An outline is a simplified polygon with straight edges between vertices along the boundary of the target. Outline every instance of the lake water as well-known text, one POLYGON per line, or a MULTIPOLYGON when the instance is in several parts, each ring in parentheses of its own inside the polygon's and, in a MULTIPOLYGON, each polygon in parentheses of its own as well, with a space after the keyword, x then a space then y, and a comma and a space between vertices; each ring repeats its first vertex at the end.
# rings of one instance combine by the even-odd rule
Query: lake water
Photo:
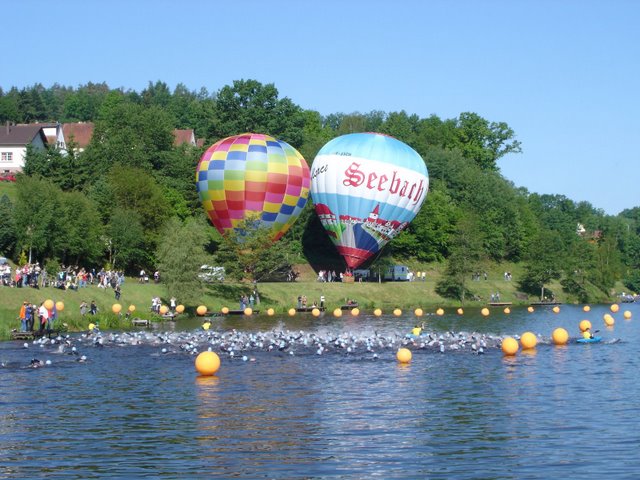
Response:
MULTIPOLYGON (((199 377, 194 369, 194 355, 174 346, 166 353, 156 344, 99 347, 79 340, 77 353, 87 356, 86 362, 78 361, 79 355, 57 353, 56 347, 6 341, 0 347, 0 478, 384 478, 520 479, 525 478, 636 478, 640 473, 640 432, 636 415, 640 388, 638 349, 640 305, 621 305, 614 329, 606 329, 601 317, 609 310, 603 305, 586 314, 579 307, 563 306, 559 315, 542 308, 531 314, 519 309, 508 316, 496 309, 487 320, 476 314, 423 317, 430 332, 471 331, 516 336, 529 329, 547 339, 533 352, 505 358, 499 349, 488 347, 483 354, 414 348, 412 363, 403 366, 395 360, 396 347, 351 353, 300 348, 292 355, 280 350, 239 352, 234 358, 221 352, 222 366, 215 377, 199 377), (553 328, 563 326, 575 338, 579 320, 589 318, 605 340, 600 344, 557 347, 547 343, 553 328), (29 368, 31 358, 52 362, 40 368, 29 368), (633 319, 624 320, 623 311, 632 311, 633 319)), ((213 330, 261 331, 277 328, 355 335, 364 332, 404 336, 415 322, 415 317, 314 318, 300 315, 293 319, 221 319, 214 321, 213 330)), ((177 330, 197 327, 187 322, 177 330)))

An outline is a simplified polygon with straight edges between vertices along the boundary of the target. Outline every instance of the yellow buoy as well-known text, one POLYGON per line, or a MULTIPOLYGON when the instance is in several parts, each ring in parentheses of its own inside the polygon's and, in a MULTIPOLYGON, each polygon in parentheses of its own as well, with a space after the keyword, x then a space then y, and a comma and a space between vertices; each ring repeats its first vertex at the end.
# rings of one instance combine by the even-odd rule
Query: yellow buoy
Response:
POLYGON ((57 312, 58 311, 63 311, 64 309, 64 303, 61 301, 57 301, 55 304, 57 312))
POLYGON ((128 307, 128 311, 132 313, 132 311, 133 313, 136 309, 135 305, 131 305, 128 307))
POLYGON ((587 330, 592 328, 592 325, 590 321, 588 320, 582 320, 579 324, 579 328, 581 332, 583 332, 587 330))
POLYGON ((268 308, 267 311, 267 315, 269 316, 273 316, 275 312, 273 308, 268 308))
POLYGON ((290 308, 288 311, 288 315, 291 316, 295 316, 296 312, 296 309, 294 308, 290 308))
POLYGON ((248 316, 252 315, 253 311, 251 307, 246 307, 243 312, 245 316, 246 315, 248 316))
POLYGON ((457 310, 457 314, 459 315, 463 315, 464 313, 464 312, 463 308, 458 308, 457 310))
POLYGON ((436 311, 436 313, 439 317, 440 316, 444 315, 444 310, 442 308, 438 308, 436 311))
POLYGON ((201 305, 197 307, 196 311, 197 315, 201 316, 205 315, 207 311, 207 307, 203 305, 201 305))
POLYGON ((403 363, 408 363, 410 362, 412 358, 412 354, 410 350, 406 348, 399 348, 396 355, 398 362, 403 363))
POLYGON ((532 349, 536 347, 537 343, 537 339, 536 335, 531 332, 527 332, 523 333, 520 339, 520 343, 521 343, 523 349, 532 349))
MULTIPOLYGON (((222 307, 221 309, 221 313, 225 315, 229 313, 229 311, 230 311, 228 307, 222 307)), ((205 314, 206 312, 206 306, 205 308, 205 314)), ((204 313, 200 314, 203 315, 204 315, 204 313)))
POLYGON ((556 314, 560 312, 560 307, 558 306, 554 306, 552 310, 556 314))
POLYGON ((342 310, 339 308, 335 308, 333 312, 333 315, 336 317, 341 317, 342 315, 342 310))
POLYGON ((519 348, 518 341, 511 337, 505 337, 502 341, 501 347, 504 354, 508 356, 512 356, 516 354, 519 348))
POLYGON ((53 308, 54 304, 53 300, 49 299, 48 299, 44 301, 44 306, 47 310, 51 310, 53 308))
POLYGON ((552 334, 552 339, 555 345, 564 345, 568 342, 569 336, 567 331, 563 328, 559 327, 554 330, 552 334))
POLYGON ((509 307, 505 307, 504 310, 503 310, 505 314, 510 314, 511 312, 511 311, 509 307))
POLYGON ((395 308, 393 311, 394 316, 401 316, 402 314, 402 310, 398 308, 395 308))
POLYGON ((175 311, 180 314, 184 312, 185 308, 185 306, 181 304, 179 305, 177 305, 175 311))
POLYGON ((614 303, 610 307, 611 312, 613 313, 617 313, 619 310, 619 305, 614 303))
POLYGON ((312 314, 314 317, 318 317, 320 314, 320 310, 317 308, 313 308, 312 310, 312 314))
POLYGON ((374 313, 374 315, 379 317, 380 316, 382 315, 382 310, 380 308, 376 308, 373 313, 374 313))
POLYGON ((168 311, 168 307, 166 305, 162 305, 159 310, 159 312, 161 315, 165 315, 168 311))
POLYGON ((529 313, 533 313, 535 310, 533 306, 529 306, 527 309, 527 310, 529 313))
POLYGON ((583 311, 585 312, 589 312, 591 309, 592 308, 588 305, 584 305, 583 307, 583 311))
POLYGON ((481 309, 481 314, 486 317, 489 316, 490 312, 488 308, 487 309, 486 307, 481 309))
POLYGON ((627 319, 627 320, 632 318, 632 312, 628 310, 626 310, 623 315, 624 318, 627 319))
POLYGON ((421 317, 423 314, 423 310, 419 307, 414 310, 414 314, 418 317, 421 317))
POLYGON ((610 327, 614 325, 615 324, 615 320, 614 317, 608 314, 607 313, 604 317, 604 322, 606 326, 610 327))
POLYGON ((120 312, 122 308, 123 307, 119 304, 117 303, 112 305, 112 312, 116 314, 120 313, 120 312))
POLYGON ((207 351, 199 353, 196 358, 195 363, 195 367, 198 373, 205 376, 209 376, 215 374, 218 370, 220 366, 220 357, 214 352, 207 351))
POLYGON ((358 316, 360 312, 360 310, 356 307, 351 310, 351 315, 354 316, 358 316))

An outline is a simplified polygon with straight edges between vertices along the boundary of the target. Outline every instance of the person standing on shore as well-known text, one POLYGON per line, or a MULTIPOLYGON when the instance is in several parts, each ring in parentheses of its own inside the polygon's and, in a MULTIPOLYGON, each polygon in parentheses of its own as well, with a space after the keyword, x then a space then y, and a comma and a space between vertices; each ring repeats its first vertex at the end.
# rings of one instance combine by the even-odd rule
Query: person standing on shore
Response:
POLYGON ((21 331, 26 332, 27 330, 27 322, 26 318, 27 314, 27 310, 28 302, 24 301, 22 305, 19 312, 19 318, 21 322, 21 331))
POLYGON ((27 304, 26 307, 26 317, 27 331, 33 331, 34 329, 34 322, 37 308, 35 304, 27 304))
POLYGON ((42 302, 38 310, 38 315, 40 324, 39 329, 40 332, 43 332, 48 321, 49 315, 48 309, 44 306, 44 302, 42 302))

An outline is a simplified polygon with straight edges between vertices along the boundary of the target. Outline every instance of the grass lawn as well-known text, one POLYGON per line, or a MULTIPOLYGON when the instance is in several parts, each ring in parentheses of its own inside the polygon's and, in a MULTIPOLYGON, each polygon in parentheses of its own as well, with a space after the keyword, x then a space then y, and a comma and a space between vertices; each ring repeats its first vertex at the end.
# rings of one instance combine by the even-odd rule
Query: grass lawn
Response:
POLYGON ((16 196, 16 191, 15 182, 0 181, 0 198, 6 194, 12 202, 15 202, 16 196))

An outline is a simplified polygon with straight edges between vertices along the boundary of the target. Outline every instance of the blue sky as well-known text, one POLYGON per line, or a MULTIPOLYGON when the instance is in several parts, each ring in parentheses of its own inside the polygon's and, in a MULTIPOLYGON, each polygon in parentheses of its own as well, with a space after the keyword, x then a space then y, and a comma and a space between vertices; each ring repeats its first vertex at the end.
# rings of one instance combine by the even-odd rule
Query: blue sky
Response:
POLYGON ((232 1, 57 1, 29 0, 3 3, 3 33, 6 41, 1 58, 0 87, 62 84, 76 87, 91 81, 141 91, 152 81, 164 81, 172 88, 180 82, 193 91, 205 87, 212 93, 240 78, 275 84, 281 94, 301 106, 325 114, 340 112, 401 111, 424 117, 435 114, 442 118, 455 118, 462 112, 475 112, 489 120, 507 122, 522 143, 523 153, 506 157, 499 162, 503 176, 533 192, 562 194, 576 201, 586 200, 610 214, 640 205, 638 140, 640 133, 640 1, 610 0, 377 1, 236 0, 232 1))

